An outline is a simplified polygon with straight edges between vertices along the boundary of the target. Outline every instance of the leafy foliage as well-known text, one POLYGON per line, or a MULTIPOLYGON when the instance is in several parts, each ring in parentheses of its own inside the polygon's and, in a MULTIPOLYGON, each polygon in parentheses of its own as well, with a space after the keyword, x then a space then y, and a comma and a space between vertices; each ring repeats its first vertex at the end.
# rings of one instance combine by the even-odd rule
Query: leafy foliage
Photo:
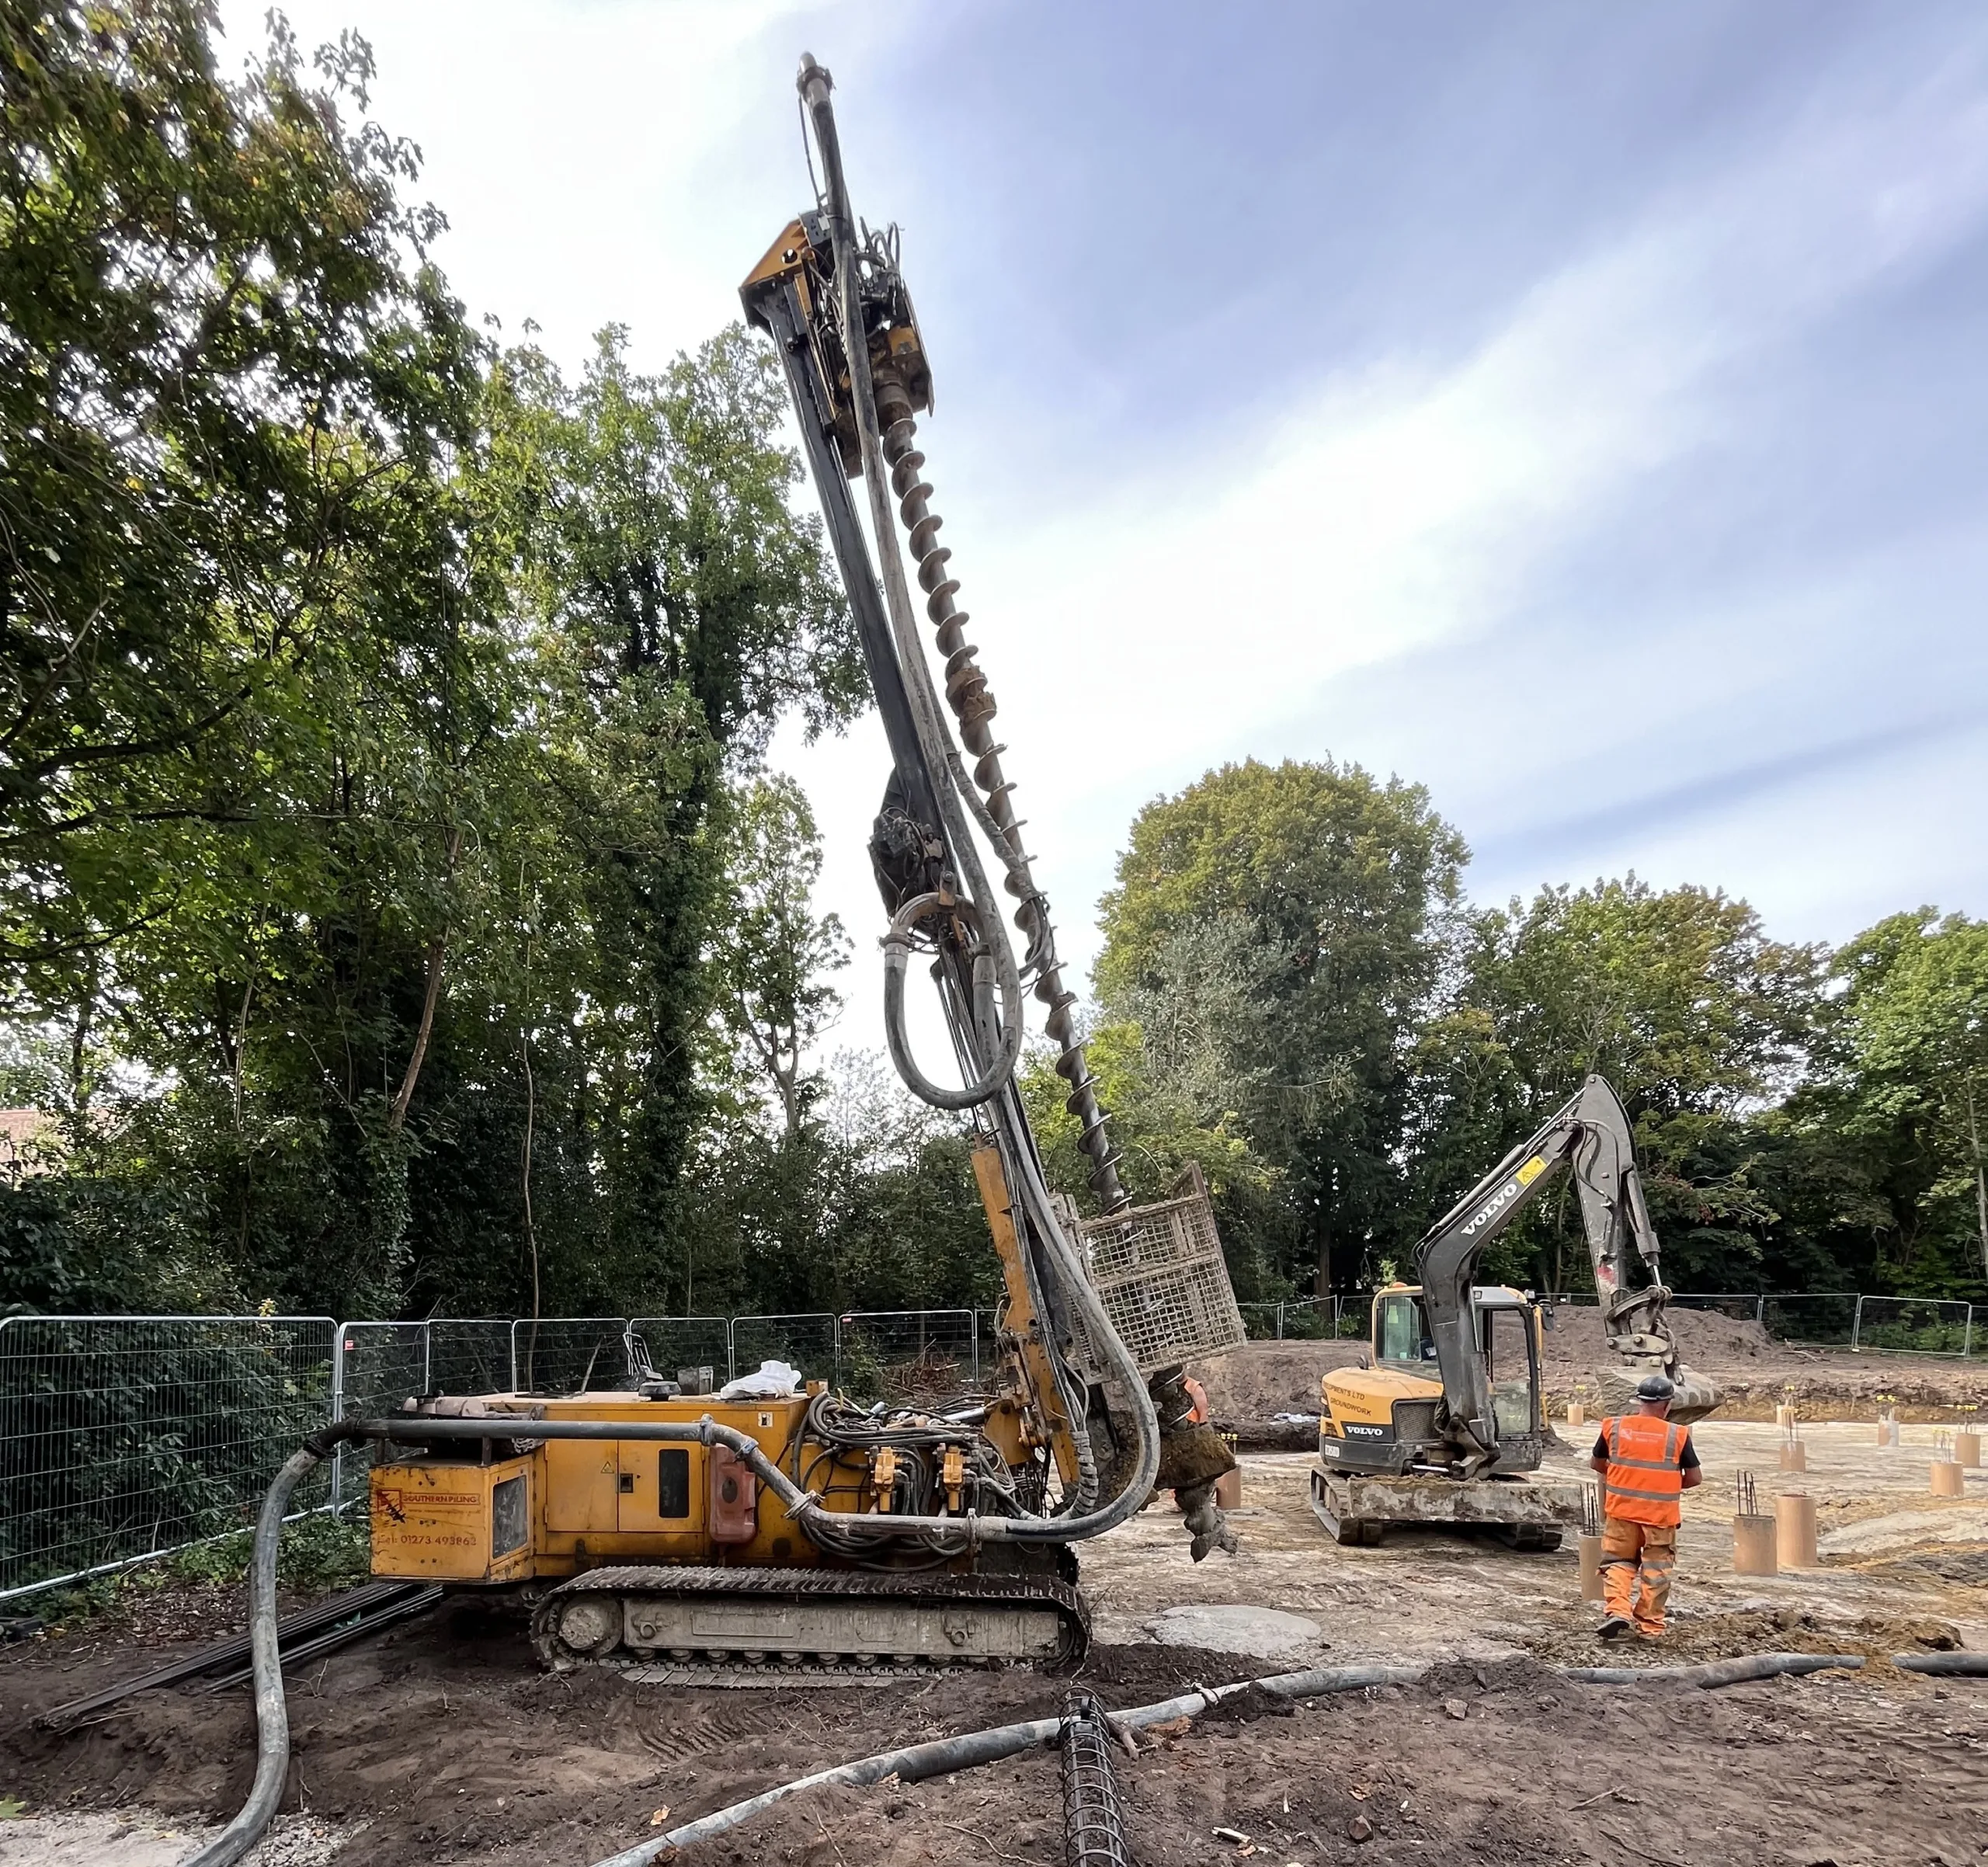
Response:
MULTIPOLYGON (((499 351, 473 329, 427 256, 440 217, 411 200, 416 153, 367 119, 370 53, 351 36, 306 59, 280 20, 238 79, 217 70, 211 0, 0 5, 0 1097, 43 1111, 46 1130, 0 1195, 0 1308, 280 1308, 351 1314, 805 1309, 989 1302, 996 1287, 961 1125, 908 1101, 874 1057, 814 1062, 837 1016, 844 930, 812 906, 820 839, 799 787, 763 767, 777 722, 836 731, 867 701, 850 618, 803 501, 776 359, 739 327, 646 375, 613 325, 573 377, 530 341, 499 351)), ((1159 1194, 1192 1162, 1215 1191, 1239 1289, 1257 1298, 1362 1285, 1594 1069, 1628 1101, 1673 1281, 1988 1295, 1988 927, 1927 909, 1889 918, 1837 953, 1772 940, 1743 901, 1624 878, 1478 911, 1462 900, 1465 847, 1420 787, 1333 763, 1229 765, 1139 812, 1105 899, 1090 1054, 1135 1192, 1159 1194)), ((1550 1203, 1502 1241, 1495 1273, 1553 1288, 1583 1274, 1570 1211, 1550 1203)), ((1038 1058, 1024 1084, 1055 1179, 1085 1184, 1058 1080, 1038 1058)))
POLYGON ((1140 812, 1102 910, 1104 944, 1097 975, 1106 1013, 1140 1024, 1156 1086, 1187 1106, 1203 1127, 1232 1122, 1283 1187, 1279 1228, 1256 1240, 1256 1252, 1270 1275, 1325 1290, 1357 1281, 1364 1260, 1398 1242, 1404 1211, 1398 1158, 1409 1115, 1406 1057, 1414 1023, 1439 974, 1444 919, 1457 902, 1465 847, 1416 785, 1378 781, 1355 766, 1248 763, 1226 767, 1140 812))

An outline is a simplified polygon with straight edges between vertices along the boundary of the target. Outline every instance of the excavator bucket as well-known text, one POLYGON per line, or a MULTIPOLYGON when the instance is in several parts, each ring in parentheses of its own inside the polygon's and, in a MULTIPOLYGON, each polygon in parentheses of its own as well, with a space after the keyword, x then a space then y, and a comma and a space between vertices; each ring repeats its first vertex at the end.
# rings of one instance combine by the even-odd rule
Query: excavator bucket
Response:
MULTIPOLYGON (((1680 1365, 1670 1372, 1676 1389, 1667 1417, 1673 1422, 1687 1425, 1713 1413, 1724 1397, 1715 1382, 1709 1377, 1680 1365)), ((1606 1416, 1632 1412, 1636 1404, 1635 1385, 1650 1370, 1642 1367, 1617 1365, 1596 1368, 1590 1376, 1599 1394, 1600 1407, 1606 1416)))

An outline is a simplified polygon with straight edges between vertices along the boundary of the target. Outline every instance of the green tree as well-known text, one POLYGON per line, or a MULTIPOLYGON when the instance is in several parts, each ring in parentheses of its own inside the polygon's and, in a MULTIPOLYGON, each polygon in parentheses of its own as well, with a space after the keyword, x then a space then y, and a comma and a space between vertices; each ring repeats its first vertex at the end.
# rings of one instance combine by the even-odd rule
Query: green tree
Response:
POLYGON ((747 1080, 764 1084, 777 1101, 787 1139, 797 1138, 821 1085, 803 1066, 839 1013, 843 1001, 827 977, 848 962, 849 943, 837 915, 816 916, 812 902, 823 861, 821 838, 805 794, 791 778, 776 774, 749 785, 731 814, 726 901, 714 930, 710 954, 727 1052, 745 1061, 747 1080))
POLYGON ((787 496, 803 469, 780 438, 787 409, 776 359, 736 325, 652 377, 628 366, 624 332, 610 328, 581 380, 570 384, 541 350, 524 346, 502 357, 489 386, 488 465, 478 494, 541 687, 547 774, 561 797, 561 860, 572 864, 579 914, 588 930, 586 1116, 602 1164, 602 1248, 661 1306, 679 1263, 679 1182, 710 1099, 697 1067, 718 993, 705 955, 724 905, 731 831, 728 773, 752 769, 782 713, 798 711, 811 734, 850 718, 868 695, 846 603, 823 557, 818 521, 795 513, 787 496))
POLYGON ((1101 911, 1105 941, 1096 978, 1106 1017, 1135 1022, 1146 1037, 1152 1076, 1185 1097, 1201 1125, 1227 1121, 1279 1180, 1281 1225, 1258 1248, 1274 1274, 1309 1281, 1319 1293, 1357 1280, 1371 1259, 1393 1250, 1403 1221, 1399 1156, 1407 1114, 1407 1052, 1420 1011, 1438 979, 1445 921, 1456 906, 1465 847, 1417 785, 1378 781, 1356 765, 1232 764, 1140 812, 1101 911))
POLYGON ((415 155, 366 121, 349 128, 341 107, 364 109, 370 54, 352 37, 318 54, 315 83, 279 20, 267 52, 238 83, 217 75, 205 0, 133 0, 130 5, 12 6, 0 16, 0 986, 17 1003, 87 995, 85 955, 172 913, 240 856, 240 826, 265 813, 264 774, 317 728, 311 670, 343 632, 387 604, 432 619, 452 575, 447 530, 436 523, 435 491, 473 405, 476 346, 422 253, 438 219, 399 200, 415 155))
MULTIPOLYGON (((1799 1080, 1813 1031, 1825 955, 1819 948, 1772 941, 1746 903, 1701 888, 1656 891, 1633 876, 1582 889, 1545 888, 1529 902, 1475 914, 1463 927, 1448 1000, 1422 1032, 1416 1051, 1418 1204, 1431 1219, 1594 1072, 1609 1079, 1634 1121, 1645 1184, 1673 1281, 1687 1288, 1749 1288, 1759 1272, 1760 1234, 1774 1215, 1752 1178, 1747 1123, 1799 1080)), ((1587 1281, 1577 1212, 1564 1193, 1550 1200, 1544 1217, 1510 1235, 1497 1260, 1500 1274, 1555 1290, 1587 1281)))
POLYGON ((1928 909, 1889 916, 1839 950, 1832 968, 1840 987, 1831 1000, 1828 1043, 1815 1080, 1788 1104, 1784 1125, 1809 1153, 1827 1152, 1848 1196, 1822 1214, 1833 1232, 1873 1237, 1881 1247, 1875 1268, 1884 1282, 1915 1295, 1978 1295, 1988 1285, 1988 1183, 1981 1130, 1988 1119, 1988 923, 1928 909))

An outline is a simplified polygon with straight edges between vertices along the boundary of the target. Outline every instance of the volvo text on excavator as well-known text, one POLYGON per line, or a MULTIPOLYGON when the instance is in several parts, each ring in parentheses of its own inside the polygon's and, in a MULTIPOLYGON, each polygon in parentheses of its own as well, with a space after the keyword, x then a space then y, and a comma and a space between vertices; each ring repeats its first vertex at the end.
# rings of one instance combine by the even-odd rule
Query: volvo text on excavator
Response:
POLYGON ((1194 1557, 1233 1543, 1213 1493, 1233 1458, 1211 1428, 1191 1420, 1182 1366, 1238 1345, 1242 1333, 1208 1197, 1197 1182, 1153 1205, 1130 1204, 1079 1042, 1045 898, 1034 874, 992 729, 996 703, 971 642, 916 437, 916 416, 932 407, 932 369, 898 263, 898 235, 859 228, 845 186, 827 71, 804 57, 798 83, 824 183, 816 204, 786 227, 741 288, 746 316, 777 347, 889 746, 892 766, 869 847, 888 924, 883 939, 887 1038, 895 1066, 919 1097, 971 1119, 974 1168, 1005 1281, 994 1380, 955 1406, 860 1406, 821 1384, 723 1399, 652 1368, 641 1337, 630 1332, 627 1385, 618 1392, 412 1399, 394 1424, 392 1453, 371 1473, 374 1573, 525 1595, 540 1660, 555 1669, 615 1656, 702 1673, 781 1665, 798 1675, 888 1664, 1073 1660, 1086 1637, 1073 1546, 1124 1521, 1161 1486, 1182 1493, 1194 1557), (1100 1215, 1086 1222, 1049 1186, 1016 1083, 1027 987, 1041 1003, 1100 1215), (905 980, 914 954, 930 962, 960 1080, 934 1081, 914 1056, 905 1020, 905 980), (908 544, 944 673, 934 680, 901 553, 908 544), (1011 942, 989 867, 1008 895, 1022 950, 1011 942), (867 493, 867 538, 850 484, 867 493))
POLYGON ((1659 1369, 1678 1385, 1670 1417, 1684 1424, 1709 1413, 1719 1398, 1712 1382, 1683 1368, 1664 1312, 1669 1297, 1635 1159, 1629 1119, 1613 1088, 1600 1076, 1590 1076, 1574 1096, 1458 1201, 1416 1245, 1420 1283, 1385 1288, 1374 1299, 1369 1365, 1322 1375, 1319 1456, 1312 1475, 1312 1508, 1340 1543, 1378 1542, 1389 1523, 1463 1523, 1489 1527, 1522 1549, 1551 1549, 1581 1520, 1582 1483, 1538 1476, 1550 1438, 1540 1379, 1544 1315, 1527 1292, 1475 1284, 1475 1274, 1486 1250, 1565 1169, 1573 1175, 1607 1344, 1619 1363, 1595 1375, 1605 1399, 1625 1406, 1637 1379, 1659 1369), (1646 1281, 1633 1287, 1625 1280, 1632 1246, 1646 1281))

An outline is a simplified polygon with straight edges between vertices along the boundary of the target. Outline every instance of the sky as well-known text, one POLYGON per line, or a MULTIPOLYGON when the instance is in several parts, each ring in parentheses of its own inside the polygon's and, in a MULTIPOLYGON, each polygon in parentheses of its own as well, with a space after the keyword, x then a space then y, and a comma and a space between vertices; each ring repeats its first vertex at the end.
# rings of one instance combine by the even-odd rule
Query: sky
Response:
MULTIPOLYGON (((577 366, 601 325, 625 324, 638 364, 657 366, 737 315, 736 283, 811 196, 792 82, 804 47, 830 68, 854 205, 872 224, 896 221, 938 391, 920 440, 1065 954, 1088 966, 1097 904, 1135 811, 1229 760, 1334 759, 1420 783, 1473 850, 1465 887, 1481 902, 1625 873, 1744 895, 1778 937, 1837 941, 1902 907, 1988 913, 1988 9, 1929 0, 1455 3, 777 5, 773 0, 293 0, 287 11, 307 45, 353 26, 374 47, 374 116, 422 149, 421 192, 450 217, 436 255, 465 304, 577 366)), ((813 747, 784 731, 773 756, 808 787, 828 843, 822 896, 855 938, 842 1041, 879 1044, 878 908, 864 847, 886 761, 875 719, 813 747)), ((258 41, 262 6, 227 0, 231 48, 258 41)))

